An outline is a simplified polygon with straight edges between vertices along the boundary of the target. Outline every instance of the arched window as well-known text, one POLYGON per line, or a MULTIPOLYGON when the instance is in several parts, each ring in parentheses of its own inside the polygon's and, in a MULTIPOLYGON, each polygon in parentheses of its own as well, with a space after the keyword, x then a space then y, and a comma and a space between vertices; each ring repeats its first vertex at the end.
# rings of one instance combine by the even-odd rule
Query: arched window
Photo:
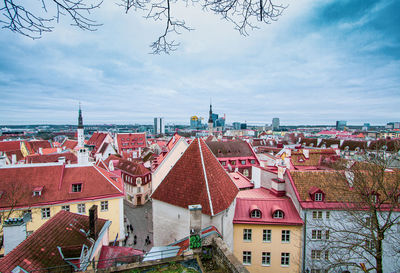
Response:
POLYGON ((273 218, 277 219, 281 219, 284 218, 284 214, 282 210, 275 210, 273 214, 273 218))
POLYGON ((257 209, 255 209, 251 211, 251 218, 261 218, 261 211, 257 209))

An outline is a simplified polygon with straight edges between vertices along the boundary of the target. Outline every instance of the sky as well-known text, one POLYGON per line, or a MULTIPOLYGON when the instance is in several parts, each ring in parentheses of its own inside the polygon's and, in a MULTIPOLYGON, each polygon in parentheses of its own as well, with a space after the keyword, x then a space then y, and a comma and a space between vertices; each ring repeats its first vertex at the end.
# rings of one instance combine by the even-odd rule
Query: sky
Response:
MULTIPOLYGON (((62 16, 52 32, 43 34, 42 38, 34 40, 0 28, 0 125, 36 124, 77 124, 79 101, 82 106, 84 124, 152 124, 154 117, 164 117, 167 124, 189 124, 190 115, 202 116, 207 122, 210 99, 215 113, 226 116, 226 123, 245 122, 249 124, 270 124, 273 117, 279 117, 282 125, 319 124, 335 124, 336 120, 346 120, 349 125, 361 125, 366 122, 380 126, 392 121, 400 121, 400 15, 400 0, 329 0, 323 1, 301 0, 273 0, 277 3, 289 4, 280 18, 270 24, 258 24, 259 28, 248 32, 249 36, 241 36, 231 23, 223 20, 218 15, 202 10, 198 4, 186 6, 179 2, 173 4, 173 16, 184 20, 194 30, 171 37, 180 43, 179 49, 170 54, 153 55, 149 46, 163 31, 164 22, 144 19, 145 12, 132 10, 127 13, 113 1, 106 1, 90 16, 102 25, 95 32, 84 31, 70 25, 68 18, 62 16)), ((39 0, 30 2, 35 11, 41 5, 39 0)))

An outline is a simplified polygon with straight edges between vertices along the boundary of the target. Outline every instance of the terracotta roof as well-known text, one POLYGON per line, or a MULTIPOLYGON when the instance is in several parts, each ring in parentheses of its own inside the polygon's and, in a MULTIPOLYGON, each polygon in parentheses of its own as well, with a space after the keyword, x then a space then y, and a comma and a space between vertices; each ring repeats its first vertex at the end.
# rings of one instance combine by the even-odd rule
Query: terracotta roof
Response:
POLYGON ((251 148, 247 142, 238 140, 240 141, 230 141, 224 142, 216 141, 206 142, 207 145, 213 153, 217 158, 230 157, 244 157, 255 156, 251 148))
POLYGON ((77 146, 78 142, 77 141, 68 139, 64 139, 66 140, 62 143, 62 147, 66 147, 64 148, 72 150, 77 146))
POLYGON ((0 151, 4 152, 20 150, 20 142, 22 141, 0 141, 0 151))
POLYGON ((109 144, 110 145, 109 143, 108 143, 104 143, 101 147, 101 149, 97 152, 103 155, 106 150, 109 144))
POLYGON ((203 213, 212 216, 228 208, 234 200, 238 191, 237 188, 229 176, 205 143, 202 139, 196 138, 187 149, 154 192, 152 198, 158 200, 187 209, 189 205, 197 204, 201 204, 203 213))
POLYGON ((73 164, 73 163, 77 163, 77 159, 76 155, 71 152, 65 152, 61 153, 52 154, 40 155, 41 154, 28 155, 25 159, 25 163, 41 163, 58 162, 60 157, 65 157, 65 162, 73 164))
MULTIPOLYGON (((354 190, 350 185, 343 172, 329 170, 307 171, 299 171, 287 170, 287 173, 295 188, 300 202, 310 202, 314 205, 327 205, 327 203, 352 203, 360 201, 360 195, 364 189, 371 190, 376 186, 372 186, 373 182, 372 175, 368 175, 369 171, 373 171, 371 168, 368 172, 361 169, 368 169, 365 165, 361 164, 353 170, 358 178, 357 188, 363 187, 362 189, 354 190), (324 198, 324 202, 314 202, 311 198, 310 193, 316 188, 320 189, 325 194, 324 198)), ((385 187, 387 191, 393 185, 397 185, 398 188, 400 173, 397 171, 386 171, 384 175, 386 183, 392 183, 385 187)), ((378 192, 381 188, 377 187, 378 192)))
POLYGON ((114 155, 110 155, 107 159, 104 160, 104 162, 108 167, 111 160, 112 162, 113 160, 114 167, 132 175, 137 176, 142 176, 147 174, 150 173, 150 170, 143 166, 143 164, 133 161, 118 157, 114 155))
POLYGON ((38 153, 40 148, 44 149, 45 148, 52 148, 52 146, 50 142, 46 140, 32 140, 34 141, 30 141, 26 142, 26 145, 30 153, 38 153))
POLYGON ((247 177, 246 177, 239 172, 235 172, 233 173, 229 173, 229 177, 230 176, 232 180, 239 189, 253 188, 254 186, 247 177))
MULTIPOLYGON (((65 250, 64 254, 73 248, 81 250, 83 243, 90 248, 94 243, 81 231, 82 228, 85 232, 89 232, 89 217, 64 211, 60 211, 20 244, 7 255, 0 260, 0 271, 4 273, 12 271, 16 266, 20 266, 25 270, 30 271, 49 267, 64 266, 68 264, 62 258, 57 247, 59 246, 65 250)), ((98 219, 97 224, 97 229, 99 232, 106 222, 104 219, 98 219)))
POLYGON ((97 268, 102 269, 110 267, 115 265, 115 262, 131 263, 139 261, 138 260, 139 256, 143 256, 144 252, 140 250, 134 249, 129 247, 113 246, 102 246, 102 247, 97 268))
POLYGON ((235 214, 233 220, 234 225, 243 223, 248 224, 289 225, 302 225, 303 222, 299 215, 290 198, 286 196, 282 197, 278 197, 267 189, 261 188, 240 191, 237 197, 236 202, 235 214), (252 209, 259 209, 261 213, 261 218, 251 218, 250 214, 252 209), (273 214, 276 209, 282 210, 284 214, 284 217, 280 219, 273 218, 273 214))
POLYGON ((309 156, 306 158, 303 153, 303 152, 302 148, 301 150, 291 152, 291 161, 294 166, 317 166, 321 165, 321 163, 325 158, 336 157, 337 155, 334 149, 308 149, 309 156))
POLYGON ((122 150, 133 149, 143 148, 147 146, 146 135, 146 133, 120 133, 116 135, 119 152, 121 153, 122 150))
POLYGON ((110 196, 123 196, 123 184, 121 180, 116 181, 111 178, 112 174, 103 169, 96 166, 79 166, 67 167, 64 165, 57 165, 53 166, 29 166, 9 168, 0 168, 0 191, 4 191, 2 198, 0 198, 0 209, 9 207, 12 198, 7 198, 7 194, 18 198, 17 207, 36 206, 41 206, 69 201, 77 200, 98 198, 110 196), (35 187, 43 187, 42 196, 33 196, 32 191, 35 187), (82 183, 82 192, 72 192, 72 184, 82 183))
POLYGON ((181 137, 178 133, 174 133, 174 134, 171 138, 166 145, 166 146, 168 150, 168 151, 172 150, 172 149, 178 141, 182 136, 181 137))

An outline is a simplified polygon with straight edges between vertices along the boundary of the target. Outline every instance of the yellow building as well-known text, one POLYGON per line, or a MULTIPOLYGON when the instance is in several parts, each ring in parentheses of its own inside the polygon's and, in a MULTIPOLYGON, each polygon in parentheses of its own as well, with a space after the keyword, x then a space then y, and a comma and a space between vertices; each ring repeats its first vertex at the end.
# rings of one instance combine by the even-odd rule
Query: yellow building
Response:
MULTIPOLYGON (((31 219, 27 223, 27 235, 29 235, 40 227, 49 219, 60 211, 64 210, 89 216, 89 208, 93 205, 98 205, 98 217, 112 222, 109 231, 109 240, 113 241, 118 237, 118 241, 125 239, 124 228, 124 218, 123 207, 124 187, 121 179, 115 177, 107 171, 99 167, 90 165, 83 166, 77 165, 65 165, 57 163, 48 163, 50 164, 21 165, 5 168, 0 168, 0 211, 1 221, 9 218, 20 217, 26 214, 31 215, 31 219)), ((2 248, 0 254, 4 253, 2 248)))
POLYGON ((246 267, 251 272, 301 272, 301 259, 302 221, 290 198, 283 196, 279 193, 263 188, 240 191, 237 198, 234 220, 233 219, 234 233, 234 254, 246 267))

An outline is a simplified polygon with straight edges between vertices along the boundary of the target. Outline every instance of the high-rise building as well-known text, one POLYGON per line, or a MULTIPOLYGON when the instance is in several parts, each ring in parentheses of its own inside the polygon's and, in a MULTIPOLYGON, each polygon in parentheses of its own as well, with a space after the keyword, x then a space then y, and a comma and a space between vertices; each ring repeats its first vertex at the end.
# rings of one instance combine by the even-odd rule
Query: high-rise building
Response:
POLYGON ((275 118, 272 119, 272 129, 274 130, 278 130, 280 125, 280 119, 275 117, 275 118))
POLYGON ((190 121, 190 128, 193 129, 198 129, 202 127, 201 120, 203 118, 195 116, 191 116, 190 121))
POLYGON ((344 129, 347 125, 347 121, 342 120, 340 121, 336 121, 336 130, 341 131, 345 130, 344 129))
POLYGON ((241 125, 240 122, 233 122, 232 126, 233 124, 233 129, 236 130, 240 130, 241 125))
POLYGON ((157 135, 161 134, 165 134, 165 129, 164 118, 160 117, 155 117, 154 120, 154 134, 157 135))

